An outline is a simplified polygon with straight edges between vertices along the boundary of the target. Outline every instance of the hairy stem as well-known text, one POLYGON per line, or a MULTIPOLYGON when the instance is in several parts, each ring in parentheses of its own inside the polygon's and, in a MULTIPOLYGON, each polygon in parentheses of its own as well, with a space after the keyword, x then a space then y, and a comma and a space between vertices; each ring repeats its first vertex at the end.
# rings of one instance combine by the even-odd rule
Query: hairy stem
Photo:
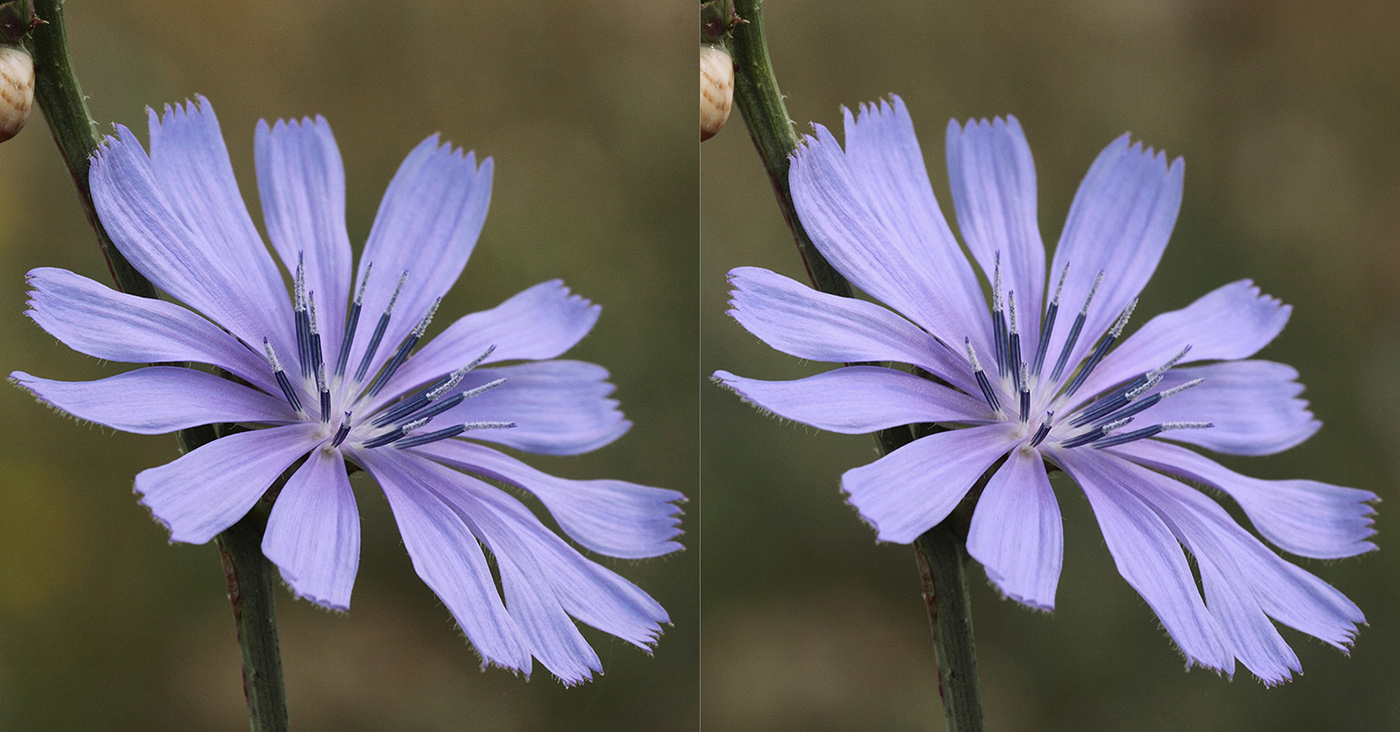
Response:
MULTIPOLYGON (((33 30, 29 43, 36 65, 36 98, 78 192, 81 205, 94 230, 114 281, 124 293, 153 298, 157 296, 156 288, 130 264, 113 243, 97 216, 89 184, 90 157, 97 151, 100 142, 75 73, 68 48, 62 0, 34 0, 35 13, 43 22, 33 30)), ((251 728, 255 732, 282 732, 288 729, 286 702, 278 644, 273 594, 274 580, 270 565, 259 550, 266 520, 251 514, 217 537, 243 653, 244 692, 248 702, 251 728)), ((188 452, 213 440, 216 434, 210 426, 183 430, 179 435, 182 448, 188 452)))
MULTIPOLYGON (((735 100, 770 179, 782 214, 791 230, 813 286, 824 292, 851 297, 851 285, 819 253, 797 218, 788 181, 790 158, 800 141, 787 114, 768 53, 760 0, 735 0, 735 11, 743 21, 734 27, 728 43, 735 61, 735 100)), ((939 691, 949 732, 979 732, 984 728, 966 575, 965 531, 961 536, 948 520, 934 527, 915 540, 916 559, 923 584, 924 597, 934 638, 939 670, 939 691)), ((910 426, 882 430, 875 438, 883 455, 913 440, 910 426)))

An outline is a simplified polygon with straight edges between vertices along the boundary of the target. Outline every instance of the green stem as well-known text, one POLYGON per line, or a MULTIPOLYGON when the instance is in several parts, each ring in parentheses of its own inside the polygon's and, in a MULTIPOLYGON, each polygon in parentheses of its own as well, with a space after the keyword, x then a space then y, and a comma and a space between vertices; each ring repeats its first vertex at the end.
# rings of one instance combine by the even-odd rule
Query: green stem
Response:
POLYGON ((156 290, 122 255, 103 228, 94 207, 89 185, 90 156, 97 150, 100 141, 77 79, 69 52, 61 0, 35 0, 35 13, 45 22, 34 29, 31 43, 36 69, 36 97, 77 189, 84 212, 95 232, 113 278, 122 291, 145 297, 156 298, 156 290))
POLYGON ((849 283, 822 257, 797 219, 788 180, 789 157, 801 142, 793 127, 778 87, 767 48, 763 19, 759 0, 735 0, 735 11, 743 21, 734 27, 729 45, 735 64, 734 99, 767 171, 782 214, 792 233, 810 279, 817 288, 825 292, 846 296, 853 295, 849 283))
MULTIPOLYGON (((797 218, 788 182, 789 157, 800 143, 784 104, 768 53, 760 0, 735 0, 735 10, 743 22, 735 26, 728 42, 735 62, 735 100, 772 183, 781 213, 791 230, 813 286, 824 292, 851 297, 851 285, 821 256, 797 218)), ((926 532, 915 541, 916 559, 923 582, 924 596, 935 643, 939 673, 939 688, 948 732, 981 732, 983 720, 966 573, 965 531, 960 535, 950 518, 926 532)), ((880 431, 875 437, 882 454, 887 454, 914 439, 909 425, 880 431)))
POLYGON ((275 573, 262 554, 261 545, 266 523, 266 514, 255 509, 216 538, 226 578, 242 653, 244 689, 248 704, 251 727, 256 732, 285 732, 289 728, 275 613, 275 573))
MULTIPOLYGON (((101 223, 93 203, 89 183, 90 158, 97 150, 100 141, 76 76, 68 48, 62 0, 34 0, 35 12, 43 22, 32 31, 30 45, 36 65, 36 97, 74 183, 85 213, 94 230, 114 281, 122 292, 154 299, 157 289, 129 263, 113 243, 101 223)), ((273 574, 260 549, 266 519, 251 514, 217 537, 243 652, 244 687, 253 732, 282 732, 288 729, 285 693, 276 631, 273 574)), ((213 440, 217 434, 208 426, 180 431, 181 446, 187 453, 213 440)))

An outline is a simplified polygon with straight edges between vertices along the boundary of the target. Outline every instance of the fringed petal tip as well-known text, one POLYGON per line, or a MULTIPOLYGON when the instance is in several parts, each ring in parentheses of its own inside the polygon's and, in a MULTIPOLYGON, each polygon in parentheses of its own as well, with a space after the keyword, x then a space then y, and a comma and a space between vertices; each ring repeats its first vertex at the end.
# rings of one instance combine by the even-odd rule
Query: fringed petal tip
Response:
MULTIPOLYGON (((449 157, 475 173, 484 175, 489 179, 493 171, 493 158, 489 156, 483 157, 478 163, 476 154, 474 150, 468 150, 442 138, 441 133, 435 132, 423 140, 413 152, 418 153, 422 151, 433 156, 449 157)), ((410 158, 414 157, 411 152, 410 158)))
POLYGON ((992 573, 983 567, 989 585, 998 593, 1003 600, 1009 599, 1030 610, 1039 613, 1052 614, 1055 609, 1053 598, 1049 603, 1043 602, 1036 598, 1013 592, 1008 592, 1003 586, 1003 578, 992 573))
POLYGON ((279 118, 270 123, 265 119, 259 119, 257 123, 257 130, 260 135, 270 132, 280 133, 286 130, 299 130, 304 127, 311 128, 322 133, 330 133, 329 123, 323 115, 318 114, 313 117, 309 116, 298 118, 279 118))
POLYGON ((280 570, 280 576, 288 591, 297 599, 305 600, 322 609, 337 614, 345 614, 349 612, 350 604, 349 597, 342 600, 320 597, 311 592, 302 592, 296 587, 297 579, 284 570, 280 570))
POLYGON ((145 150, 133 132, 126 126, 119 123, 113 123, 113 134, 102 136, 93 152, 88 156, 90 167, 95 167, 104 164, 107 157, 123 152, 133 145, 140 150, 143 157, 145 156, 145 150))

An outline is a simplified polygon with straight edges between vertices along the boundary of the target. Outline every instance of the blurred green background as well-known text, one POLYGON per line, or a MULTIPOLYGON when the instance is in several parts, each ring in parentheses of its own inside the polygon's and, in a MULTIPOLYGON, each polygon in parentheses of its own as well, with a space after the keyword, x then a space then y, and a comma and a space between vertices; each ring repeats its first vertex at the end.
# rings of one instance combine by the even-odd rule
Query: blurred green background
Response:
MULTIPOLYGON (((942 207, 952 220, 942 142, 947 119, 1016 114, 1028 135, 1038 168, 1040 228, 1053 246, 1080 179, 1099 150, 1124 131, 1187 161, 1185 199, 1174 237, 1140 304, 1138 325, 1154 313, 1183 306, 1218 285, 1248 276, 1295 308, 1289 328, 1260 356, 1296 365, 1323 430, 1303 445, 1278 456, 1223 461, 1259 478, 1305 477, 1375 490, 1385 498, 1377 524, 1382 551, 1346 561, 1300 563, 1355 599, 1370 619, 1349 658, 1303 635, 1284 629, 1307 674, 1281 688, 1266 689, 1241 668, 1232 682, 1198 669, 1188 672, 1149 609, 1117 574, 1081 492, 1061 476, 1054 482, 1066 521, 1066 555, 1055 614, 1039 614, 1001 599, 974 567, 973 606, 989 730, 1379 730, 1400 728, 1400 564, 1389 541, 1396 532, 1400 441, 1394 428, 1400 392, 1400 7, 1386 0, 1347 3, 1160 0, 960 2, 772 0, 765 12, 772 56, 791 116, 805 132, 813 120, 840 130, 840 109, 898 92, 910 108, 942 207)), ((763 417, 730 394, 712 386, 702 392, 704 522, 702 708, 706 728, 726 730, 941 730, 931 644, 910 547, 878 544, 837 490, 840 473, 877 457, 870 437, 833 435, 763 417)), ((806 279, 738 112, 726 130, 702 146, 701 235, 702 371, 724 368, 754 378, 791 378, 825 369, 772 351, 725 316, 727 270, 753 264, 806 279)))
MULTIPOLYGON (((606 365, 634 429, 619 442, 588 456, 530 462, 568 478, 615 477, 698 495, 697 152, 694 144, 694 11, 641 0, 591 7, 570 3, 201 2, 71 0, 66 11, 77 69, 102 131, 121 121, 146 139, 146 109, 205 93, 216 108, 245 198, 260 226, 252 147, 256 120, 324 114, 336 133, 347 170, 350 237, 360 248, 385 187, 408 150, 432 132, 496 160, 493 205, 475 255, 442 309, 435 330, 543 280, 559 277, 604 308, 598 327, 569 356, 606 365)), ((134 473, 176 457, 175 438, 117 434, 58 417, 14 388, 0 394, 0 691, 0 730, 247 730, 238 648, 217 553, 211 546, 173 545, 130 492, 134 473)), ((607 674, 580 688, 565 689, 539 666, 529 683, 497 670, 484 673, 441 603, 415 576, 381 492, 361 474, 355 480, 363 519, 362 557, 351 613, 334 616, 281 591, 277 602, 294 730, 688 730, 698 728, 698 502, 688 504, 686 552, 642 563, 601 559, 662 601, 674 619, 652 658, 612 637, 587 631, 607 674)), ((54 378, 93 378, 127 369, 70 352, 23 317, 27 269, 58 265, 106 282, 106 269, 40 113, 0 152, 0 335, 6 371, 20 369, 54 378)))

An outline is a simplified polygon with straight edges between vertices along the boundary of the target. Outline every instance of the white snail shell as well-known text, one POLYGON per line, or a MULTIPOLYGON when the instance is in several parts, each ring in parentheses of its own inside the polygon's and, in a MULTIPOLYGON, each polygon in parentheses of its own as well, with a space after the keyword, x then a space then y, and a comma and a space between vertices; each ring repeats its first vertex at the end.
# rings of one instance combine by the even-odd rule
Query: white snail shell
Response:
POLYGON ((710 45, 702 45, 700 51, 700 139, 703 141, 713 136, 723 127, 731 112, 733 96, 734 76, 733 63, 729 54, 722 48, 710 45))
POLYGON ((0 143, 13 137, 23 128, 33 106, 34 86, 34 67, 32 57, 23 49, 18 46, 0 46, 0 143))

